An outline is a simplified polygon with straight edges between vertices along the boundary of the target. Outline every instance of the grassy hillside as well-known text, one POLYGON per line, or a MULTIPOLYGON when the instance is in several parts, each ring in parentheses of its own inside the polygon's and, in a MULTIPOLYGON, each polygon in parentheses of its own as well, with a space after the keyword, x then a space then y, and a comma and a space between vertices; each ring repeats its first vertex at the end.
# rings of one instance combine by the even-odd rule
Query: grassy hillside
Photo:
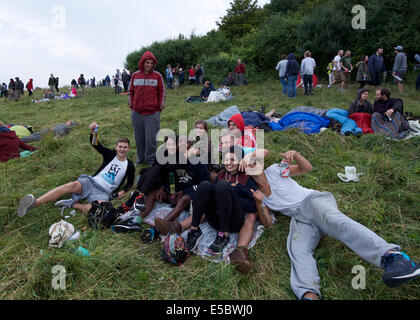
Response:
MULTIPOLYGON (((102 161, 88 143, 88 125, 95 120, 101 125, 103 144, 111 146, 119 136, 127 136, 134 142, 129 157, 135 161, 135 148, 130 113, 125 96, 115 96, 112 89, 98 88, 88 90, 83 98, 35 104, 26 96, 19 102, 0 100, 0 120, 9 123, 22 123, 32 125, 36 131, 72 119, 80 123, 66 138, 58 139, 49 136, 34 145, 41 149, 30 158, 13 160, 0 165, 0 299, 274 299, 296 299, 290 287, 290 263, 286 249, 289 219, 279 215, 278 223, 266 230, 255 247, 250 251, 253 268, 249 275, 238 274, 230 265, 211 263, 199 257, 192 257, 182 267, 176 268, 160 261, 160 244, 144 245, 138 235, 117 235, 108 230, 96 231, 89 229, 80 244, 91 251, 91 257, 80 258, 64 248, 56 251, 48 248, 48 232, 50 225, 60 220, 60 211, 51 204, 36 208, 23 219, 17 218, 16 211, 20 198, 30 192, 37 197, 52 188, 74 180, 82 173, 93 174, 102 161), (65 266, 67 273, 67 290, 54 291, 51 286, 52 274, 50 269, 57 264, 65 266)), ((376 232, 386 240, 400 245, 411 256, 420 261, 420 161, 420 138, 404 141, 391 141, 375 135, 367 135, 360 138, 344 137, 331 131, 308 137, 296 131, 265 134, 265 147, 272 151, 265 165, 279 161, 278 153, 292 149, 300 151, 313 165, 314 171, 296 180, 305 187, 334 193, 340 209, 347 215, 376 232), (337 172, 344 172, 345 165, 355 165, 358 171, 365 173, 358 184, 345 184, 338 179, 337 172)), ((178 120, 187 120, 189 129, 197 119, 206 119, 234 104, 245 110, 249 107, 266 106, 267 111, 274 109, 283 114, 295 106, 309 105, 319 108, 345 108, 355 99, 356 85, 344 94, 335 89, 318 89, 314 97, 305 97, 300 90, 296 99, 286 99, 281 94, 280 82, 233 88, 234 101, 216 104, 184 104, 185 97, 199 94, 201 88, 188 86, 176 91, 167 92, 167 107, 162 116, 162 128, 178 129, 178 120)), ((381 281, 381 270, 371 266, 338 241, 325 236, 315 254, 322 281, 322 291, 326 299, 418 299, 420 295, 420 280, 396 289, 389 289, 381 281), (353 265, 367 267, 366 290, 353 290, 351 286, 353 265)), ((420 94, 414 92, 414 87, 408 87, 403 96, 405 111, 420 115, 420 94)), ((80 213, 68 220, 79 230, 87 225, 87 219, 80 213)), ((375 96, 372 90, 370 100, 375 96)))

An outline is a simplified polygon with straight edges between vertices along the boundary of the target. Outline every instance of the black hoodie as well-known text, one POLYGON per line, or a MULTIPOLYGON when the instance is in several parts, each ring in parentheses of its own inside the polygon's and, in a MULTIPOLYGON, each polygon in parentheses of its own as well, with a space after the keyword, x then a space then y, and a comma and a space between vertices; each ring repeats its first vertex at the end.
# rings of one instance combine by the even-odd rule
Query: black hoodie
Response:
POLYGON ((359 89, 357 92, 357 97, 355 101, 350 104, 349 111, 348 109, 349 116, 354 113, 360 113, 358 112, 364 113, 366 113, 373 114, 372 105, 369 101, 365 100, 363 105, 361 105, 359 104, 360 98, 362 93, 366 91, 366 89, 359 89))

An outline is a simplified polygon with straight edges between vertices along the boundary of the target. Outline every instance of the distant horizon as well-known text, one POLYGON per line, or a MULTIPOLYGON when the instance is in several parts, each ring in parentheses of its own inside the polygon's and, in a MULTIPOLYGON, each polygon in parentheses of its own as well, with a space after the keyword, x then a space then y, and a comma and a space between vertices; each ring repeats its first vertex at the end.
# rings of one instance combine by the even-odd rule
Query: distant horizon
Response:
MULTIPOLYGON (((25 85, 32 77, 35 87, 47 88, 50 73, 59 78, 60 86, 70 86, 72 79, 77 80, 82 72, 87 80, 95 77, 97 81, 109 76, 115 75, 117 69, 123 70, 126 57, 129 53, 156 42, 177 37, 181 34, 188 37, 192 34, 201 36, 217 28, 216 21, 225 15, 231 1, 217 0, 210 2, 202 0, 157 0, 146 5, 134 0, 127 0, 117 14, 115 8, 119 3, 114 0, 89 1, 75 0, 71 2, 64 0, 59 4, 54 0, 46 0, 38 3, 21 0, 15 0, 13 4, 5 3, 0 4, 0 30, 2 34, 0 41, 0 60, 2 64, 0 70, 0 82, 8 84, 11 78, 19 77, 25 85), (147 13, 142 15, 146 7, 147 13)), ((262 7, 271 0, 258 0, 258 5, 262 7)))

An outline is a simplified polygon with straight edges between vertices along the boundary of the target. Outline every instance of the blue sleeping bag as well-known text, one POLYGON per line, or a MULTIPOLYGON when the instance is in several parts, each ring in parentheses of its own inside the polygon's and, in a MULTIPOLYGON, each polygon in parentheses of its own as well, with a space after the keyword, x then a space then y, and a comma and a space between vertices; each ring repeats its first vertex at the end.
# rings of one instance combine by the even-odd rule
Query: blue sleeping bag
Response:
POLYGON ((286 115, 277 122, 271 122, 269 124, 273 131, 278 131, 288 129, 296 128, 300 129, 303 133, 308 134, 312 134, 319 133, 322 127, 328 127, 330 123, 330 118, 320 116, 312 113, 302 112, 294 112, 286 115))
POLYGON ((345 135, 348 133, 355 134, 353 135, 359 134, 363 134, 363 132, 361 128, 357 127, 357 125, 355 121, 349 118, 349 116, 348 111, 341 109, 330 109, 327 113, 326 115, 330 118, 334 119, 342 124, 341 135, 345 135))

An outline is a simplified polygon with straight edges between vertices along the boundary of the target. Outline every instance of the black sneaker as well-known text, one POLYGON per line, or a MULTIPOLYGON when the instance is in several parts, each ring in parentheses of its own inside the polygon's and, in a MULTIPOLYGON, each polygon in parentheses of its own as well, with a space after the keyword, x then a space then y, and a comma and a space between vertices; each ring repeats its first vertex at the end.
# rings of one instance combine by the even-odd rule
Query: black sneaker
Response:
POLYGON ((213 243, 208 249, 210 253, 217 255, 222 253, 224 247, 228 244, 230 240, 229 236, 227 236, 223 233, 219 232, 215 239, 213 243))
POLYGON ((137 196, 134 203, 134 208, 139 211, 141 212, 145 212, 146 210, 145 199, 144 194, 141 194, 137 196))
POLYGON ((141 237, 142 242, 145 244, 151 244, 156 239, 158 239, 159 233, 156 227, 151 227, 153 228, 146 229, 143 233, 141 237))
POLYGON ((125 221, 117 221, 117 223, 111 227, 111 230, 116 233, 127 233, 140 232, 141 230, 141 225, 142 219, 139 217, 134 217, 136 218, 129 219, 125 221))
POLYGON ((381 259, 381 266, 384 270, 382 278, 385 284, 390 287, 397 287, 415 278, 420 276, 420 265, 411 260, 409 256, 403 252, 392 252, 384 255, 381 259))
POLYGON ((187 248, 189 252, 191 252, 196 248, 198 241, 202 236, 202 232, 200 228, 199 228, 196 230, 191 229, 188 231, 187 242, 187 248))

